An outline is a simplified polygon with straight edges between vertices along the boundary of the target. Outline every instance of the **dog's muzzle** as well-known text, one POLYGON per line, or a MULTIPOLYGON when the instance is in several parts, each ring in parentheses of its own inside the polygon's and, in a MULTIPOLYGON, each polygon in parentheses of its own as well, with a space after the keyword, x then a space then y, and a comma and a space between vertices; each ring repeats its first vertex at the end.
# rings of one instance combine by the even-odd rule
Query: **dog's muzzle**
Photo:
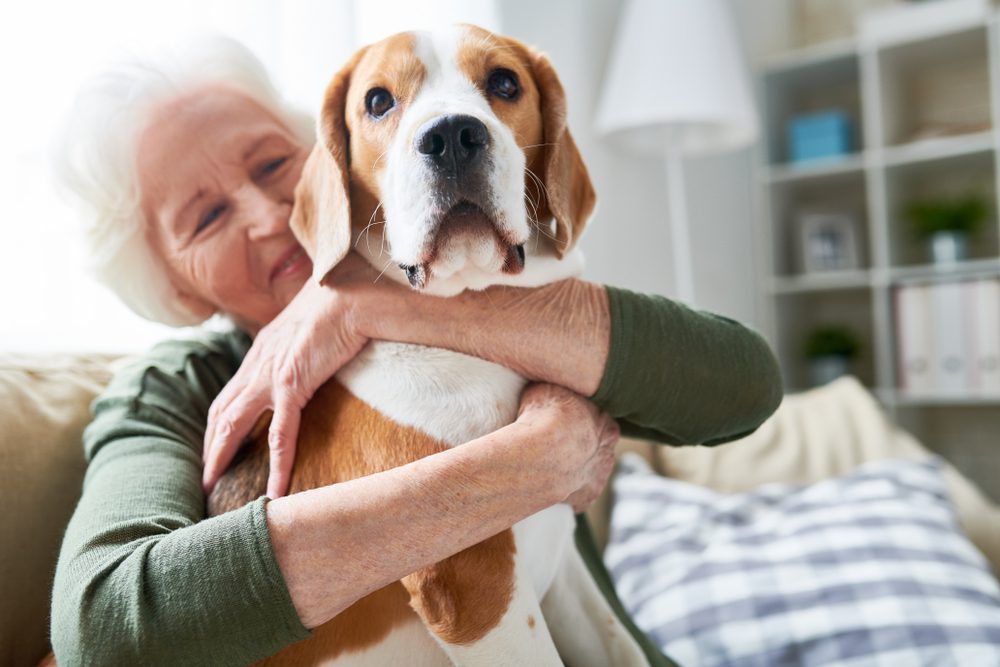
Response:
POLYGON ((481 268, 516 275, 523 270, 525 262, 523 239, 510 238, 505 226, 498 224, 504 217, 504 212, 497 210, 496 203, 493 138, 485 122, 469 114, 451 114, 432 118, 418 128, 413 138, 413 148, 425 171, 426 190, 417 195, 428 198, 436 216, 430 221, 420 254, 423 261, 418 264, 400 264, 410 285, 422 290, 440 268, 443 276, 451 275, 466 261, 481 268))

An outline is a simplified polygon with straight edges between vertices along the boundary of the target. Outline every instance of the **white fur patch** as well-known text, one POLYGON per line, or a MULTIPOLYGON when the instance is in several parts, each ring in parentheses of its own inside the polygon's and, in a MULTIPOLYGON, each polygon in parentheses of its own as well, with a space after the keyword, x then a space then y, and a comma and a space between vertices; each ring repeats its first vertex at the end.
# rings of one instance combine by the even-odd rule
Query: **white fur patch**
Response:
POLYGON ((451 446, 462 444, 510 423, 516 418, 520 393, 525 383, 524 379, 509 369, 471 356, 435 348, 381 341, 371 341, 354 360, 338 372, 337 378, 353 394, 399 424, 412 427, 451 446))

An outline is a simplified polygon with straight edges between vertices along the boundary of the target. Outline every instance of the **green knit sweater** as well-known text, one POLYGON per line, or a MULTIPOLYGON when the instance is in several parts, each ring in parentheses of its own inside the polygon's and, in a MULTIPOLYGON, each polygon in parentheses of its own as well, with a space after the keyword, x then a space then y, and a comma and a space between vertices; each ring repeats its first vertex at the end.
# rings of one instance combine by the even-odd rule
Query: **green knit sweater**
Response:
MULTIPOLYGON (((162 344, 118 374, 93 406, 94 419, 83 435, 88 466, 82 496, 66 532, 58 564, 53 595, 51 639, 59 665, 245 665, 311 635, 300 623, 274 556, 265 517, 264 496, 228 514, 206 519, 200 481, 202 444, 208 407, 237 369, 252 341, 239 331, 162 344)), ((620 421, 623 433, 671 444, 716 444, 743 437, 757 428, 777 407, 782 395, 779 371, 770 349, 757 333, 730 319, 685 307, 669 300, 608 288, 612 318, 610 354, 602 381, 593 401, 620 421)), ((577 530, 577 543, 602 589, 655 664, 670 665, 621 611, 585 522, 577 530)))

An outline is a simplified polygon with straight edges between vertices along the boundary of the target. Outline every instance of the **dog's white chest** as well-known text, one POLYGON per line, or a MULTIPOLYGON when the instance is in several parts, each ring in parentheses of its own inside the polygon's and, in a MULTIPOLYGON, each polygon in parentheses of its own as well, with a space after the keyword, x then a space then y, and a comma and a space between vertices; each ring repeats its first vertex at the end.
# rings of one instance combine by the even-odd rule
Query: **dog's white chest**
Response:
POLYGON ((513 422, 517 415, 520 394, 526 382, 522 377, 507 368, 470 356, 442 349, 382 341, 371 341, 353 361, 338 372, 337 379, 357 397, 399 424, 415 428, 434 438, 453 446, 464 443, 513 422))

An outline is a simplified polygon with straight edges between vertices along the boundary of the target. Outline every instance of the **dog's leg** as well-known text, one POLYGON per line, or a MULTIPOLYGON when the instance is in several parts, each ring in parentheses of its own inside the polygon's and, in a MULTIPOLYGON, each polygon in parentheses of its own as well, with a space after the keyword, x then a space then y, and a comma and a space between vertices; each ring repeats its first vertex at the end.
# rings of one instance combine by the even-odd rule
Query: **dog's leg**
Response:
POLYGON ((562 665, 554 644, 546 628, 530 575, 523 566, 519 566, 512 532, 507 530, 456 555, 404 578, 403 583, 411 594, 411 604, 455 665, 485 666, 562 665))
POLYGON ((541 605, 549 630, 561 654, 568 664, 578 667, 604 667, 611 664, 617 667, 648 666, 648 661, 639 646, 614 613, 592 577, 575 546, 571 544, 564 552, 558 571, 541 605))

